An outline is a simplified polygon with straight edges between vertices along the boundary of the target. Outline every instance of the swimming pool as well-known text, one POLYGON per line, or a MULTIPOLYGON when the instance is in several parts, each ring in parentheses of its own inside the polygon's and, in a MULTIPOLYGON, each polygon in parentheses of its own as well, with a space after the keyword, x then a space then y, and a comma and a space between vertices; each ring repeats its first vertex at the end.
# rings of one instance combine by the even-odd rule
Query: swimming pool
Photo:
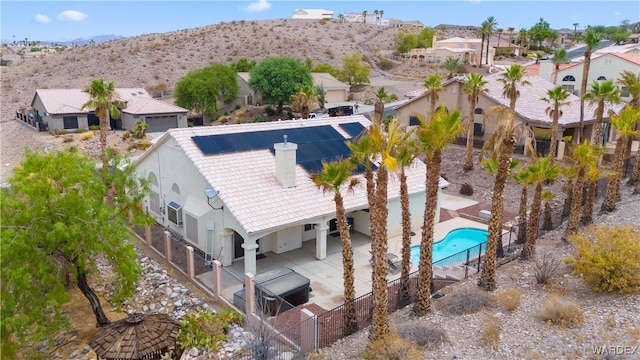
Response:
MULTIPOLYGON (((469 253, 470 258, 474 258, 478 256, 480 248, 479 244, 482 244, 482 254, 484 252, 488 235, 488 231, 472 228, 462 228, 451 231, 447 234, 443 240, 434 243, 433 248, 433 263, 439 262, 440 266, 465 262, 467 258, 467 249, 471 249, 469 253)), ((420 262, 420 245, 411 246, 410 257, 412 263, 417 264, 420 262)))

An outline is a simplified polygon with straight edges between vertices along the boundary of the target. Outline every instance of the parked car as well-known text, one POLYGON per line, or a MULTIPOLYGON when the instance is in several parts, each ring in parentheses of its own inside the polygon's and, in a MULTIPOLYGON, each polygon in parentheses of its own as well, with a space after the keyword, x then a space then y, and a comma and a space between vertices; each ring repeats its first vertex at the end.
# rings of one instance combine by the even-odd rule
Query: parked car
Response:
POLYGON ((310 113, 309 118, 310 119, 318 118, 329 117, 329 114, 324 114, 310 113))

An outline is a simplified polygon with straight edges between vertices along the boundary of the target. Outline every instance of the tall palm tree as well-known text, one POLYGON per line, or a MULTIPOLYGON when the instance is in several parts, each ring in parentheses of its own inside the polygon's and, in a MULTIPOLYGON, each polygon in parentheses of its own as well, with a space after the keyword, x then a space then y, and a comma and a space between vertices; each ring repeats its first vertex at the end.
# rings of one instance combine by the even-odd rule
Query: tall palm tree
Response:
POLYGON ((510 103, 509 107, 515 116, 515 110, 516 102, 520 95, 519 87, 531 85, 531 84, 528 80, 524 79, 525 73, 524 67, 518 64, 514 64, 506 68, 506 70, 498 80, 503 84, 503 90, 502 97, 509 99, 510 103))
POLYGON ((483 22, 480 27, 476 30, 476 34, 481 37, 480 56, 478 66, 482 68, 482 61, 484 50, 484 44, 486 36, 486 29, 483 22))
POLYGON ((494 32, 498 24, 497 20, 492 16, 489 16, 482 24, 483 27, 486 28, 487 39, 486 48, 486 60, 485 64, 489 65, 488 64, 490 40, 491 36, 494 32))
POLYGON ((382 119, 384 112, 385 107, 384 102, 389 100, 389 95, 386 91, 384 87, 380 87, 376 93, 375 95, 376 97, 376 101, 374 105, 374 111, 375 117, 379 122, 383 120, 382 119))
POLYGON ((367 15, 368 12, 365 9, 363 12, 362 10, 363 22, 364 23, 366 23, 367 15))
POLYGON ((529 167, 521 167, 518 171, 514 171, 512 174, 513 179, 518 183, 522 185, 518 219, 518 230, 516 242, 518 244, 523 244, 526 238, 527 218, 528 187, 533 183, 532 175, 529 167))
POLYGON ((573 41, 576 41, 577 39, 577 28, 579 25, 579 23, 573 23, 574 28, 573 37, 573 41))
POLYGON ((509 45, 511 48, 514 41, 513 32, 514 34, 515 29, 514 27, 510 27, 507 29, 509 32, 509 45))
POLYGON ((383 14, 384 14, 384 10, 379 10, 380 24, 382 24, 383 14))
POLYGON ((504 31, 504 29, 503 28, 499 28, 497 29, 498 39, 498 43, 497 47, 499 50, 500 46, 501 38, 504 31))
POLYGON ((522 52, 524 52, 529 49, 528 48, 529 31, 527 29, 523 28, 521 28, 519 32, 519 39, 520 45, 523 49, 522 52))
POLYGON ((410 260, 411 240, 411 217, 407 179, 405 170, 413 163, 415 156, 414 145, 412 139, 414 130, 409 130, 403 135, 400 143, 397 147, 395 156, 398 161, 400 184, 400 197, 402 225, 402 254, 401 258, 402 262, 399 292, 399 306, 407 306, 410 302, 410 292, 409 275, 411 264, 410 260))
MULTIPOLYGON (((375 188, 374 176, 372 168, 372 159, 376 156, 372 144, 371 138, 368 134, 360 135, 357 142, 349 142, 347 145, 351 151, 351 155, 350 160, 355 164, 361 164, 365 170, 364 175, 366 182, 366 189, 369 208, 372 209, 374 205, 373 202, 375 194, 374 192, 375 188)), ((371 211, 370 216, 371 218, 371 211)))
POLYGON ((586 49, 584 53, 584 59, 580 93, 580 128, 579 137, 577 140, 578 144, 581 140, 582 142, 584 127, 584 110, 585 100, 582 96, 587 92, 588 77, 591 60, 591 56, 592 52, 596 47, 602 39, 602 35, 598 33, 592 28, 588 28, 585 32, 585 39, 586 49))
MULTIPOLYGON (((627 105, 627 106, 640 107, 640 71, 637 75, 630 71, 626 70, 621 73, 621 77, 618 81, 626 87, 630 93, 631 99, 627 105)), ((630 177, 628 181, 628 185, 636 185, 637 191, 640 194, 640 151, 636 151, 636 161, 630 177)), ((629 146, 626 150, 630 151, 629 146)), ((640 127, 640 123, 636 125, 640 127)))
POLYGON ((303 119, 308 119, 310 114, 311 110, 316 103, 318 98, 318 94, 316 88, 313 86, 303 86, 294 94, 290 97, 292 101, 292 111, 300 112, 303 119))
POLYGON ((563 113, 559 108, 570 104, 566 99, 570 96, 569 92, 560 86, 558 86, 553 89, 547 90, 547 96, 541 100, 551 104, 546 110, 546 114, 552 118, 552 125, 550 143, 550 150, 551 160, 552 164, 556 157, 558 130, 558 122, 563 113))
POLYGON ((555 48, 554 53, 552 59, 552 63, 553 61, 555 71, 554 72, 553 83, 557 85, 557 78, 561 63, 562 64, 564 64, 569 62, 569 60, 566 49, 562 47, 557 47, 559 48, 555 48))
POLYGON ((443 61, 442 67, 447 70, 447 79, 450 79, 454 77, 454 76, 458 71, 462 63, 460 59, 456 57, 447 57, 444 62, 443 61))
POLYGON ((462 91, 468 94, 469 105, 469 116, 467 128, 467 139, 466 158, 464 168, 467 171, 473 170, 473 146, 475 115, 475 109, 480 93, 487 91, 485 87, 488 82, 483 77, 481 74, 470 72, 472 73, 468 73, 463 81, 463 86, 462 91))
POLYGON ((574 166, 570 166, 565 168, 563 172, 567 180, 566 184, 564 185, 562 190, 566 195, 563 206, 563 209, 561 217, 563 222, 570 215, 570 211, 572 204, 574 188, 575 184, 574 181, 576 177, 578 169, 574 166))
POLYGON ((389 330, 387 306, 388 298, 386 275, 388 267, 387 262, 388 239, 387 224, 388 219, 387 196, 387 189, 389 172, 394 172, 397 168, 398 162, 394 155, 395 149, 401 140, 401 134, 397 119, 393 119, 388 125, 386 131, 384 126, 379 121, 374 121, 369 130, 373 150, 376 154, 379 162, 376 174, 376 182, 374 194, 373 210, 370 209, 372 241, 371 247, 373 268, 372 277, 373 307, 370 340, 374 341, 388 334, 389 330))
POLYGON ((378 23, 379 15, 379 10, 375 9, 377 10, 374 10, 374 14, 376 15, 376 24, 378 23))
POLYGON ((439 74, 435 73, 436 74, 430 74, 428 78, 424 81, 423 85, 426 89, 424 94, 429 98, 430 104, 430 108, 429 117, 433 116, 435 112, 436 104, 439 99, 439 92, 443 90, 444 88, 442 84, 443 79, 439 74))
MULTIPOLYGON (((599 157, 594 160, 594 163, 589 164, 588 168, 586 169, 585 178, 586 182, 589 184, 586 198, 584 202, 582 215, 581 220, 582 225, 588 225, 592 224, 593 220, 593 213, 595 201, 595 197, 597 189, 597 181, 604 173, 604 171, 598 167, 597 162, 599 161, 599 157)), ((600 157, 604 152, 604 148, 600 154, 600 157)))
POLYGON ((346 21, 345 20, 344 14, 340 13, 338 16, 338 20, 342 23, 346 21))
POLYGON ((589 165, 597 161, 598 158, 601 153, 601 148, 591 145, 588 141, 584 141, 580 145, 576 146, 573 152, 572 159, 574 163, 575 171, 575 178, 573 186, 573 191, 568 221, 566 231, 565 239, 577 232, 580 218, 580 209, 583 197, 583 189, 589 165))
POLYGON ((463 119, 459 110, 448 113, 442 108, 428 121, 419 115, 420 124, 417 131, 417 144, 421 153, 425 155, 426 163, 426 199, 421 241, 418 286, 418 297, 413 312, 418 315, 424 315, 430 311, 432 271, 432 256, 434 236, 434 231, 443 149, 456 138, 464 129, 463 119))
POLYGON ((541 198, 544 203, 544 216, 542 228, 543 230, 548 231, 553 230, 552 212, 551 209, 550 201, 554 199, 555 195, 550 191, 547 190, 542 192, 541 198))
POLYGON ((536 185, 534 193, 534 196, 531 208, 530 223, 527 230, 526 240, 521 253, 521 259, 525 260, 529 260, 534 257, 537 232, 541 207, 543 185, 547 182, 556 179, 560 174, 560 169, 552 161, 551 155, 543 158, 536 158, 530 167, 531 176, 536 185))
POLYGON ((358 185, 358 178, 351 178, 351 171, 354 169, 352 163, 348 161, 343 161, 327 163, 323 161, 321 172, 315 174, 311 177, 314 184, 324 192, 330 192, 334 194, 334 200, 336 204, 336 218, 342 245, 344 292, 345 309, 343 321, 344 321, 344 336, 352 334, 357 331, 357 323, 355 307, 353 300, 355 299, 354 270, 353 250, 351 244, 350 234, 346 216, 342 194, 342 188, 346 186, 351 190, 358 185))
POLYGON ((640 135, 640 130, 636 130, 636 125, 640 120, 640 108, 636 107, 625 107, 621 112, 619 116, 614 116, 611 121, 614 127, 618 132, 619 136, 617 140, 614 155, 612 171, 612 175, 609 179, 605 200, 602 205, 602 210, 606 212, 611 212, 615 209, 615 205, 620 193, 620 186, 622 175, 625 154, 629 140, 640 135))
POLYGON ((103 172, 108 170, 107 149, 107 137, 108 125, 111 117, 115 118, 119 117, 120 112, 120 108, 125 108, 126 104, 120 100, 118 93, 115 90, 115 86, 113 82, 106 82, 102 79, 94 79, 88 87, 83 90, 89 95, 90 99, 81 106, 83 110, 86 108, 95 109, 95 113, 98 117, 100 121, 100 140, 102 167, 103 172))
POLYGON ((615 104, 620 103, 620 90, 614 85, 613 80, 606 80, 601 82, 596 80, 592 82, 590 89, 581 97, 591 105, 596 107, 593 114, 596 116, 596 123, 594 124, 595 132, 594 138, 592 140, 592 144, 597 145, 601 145, 602 139, 602 125, 604 116, 605 104, 607 102, 615 104))

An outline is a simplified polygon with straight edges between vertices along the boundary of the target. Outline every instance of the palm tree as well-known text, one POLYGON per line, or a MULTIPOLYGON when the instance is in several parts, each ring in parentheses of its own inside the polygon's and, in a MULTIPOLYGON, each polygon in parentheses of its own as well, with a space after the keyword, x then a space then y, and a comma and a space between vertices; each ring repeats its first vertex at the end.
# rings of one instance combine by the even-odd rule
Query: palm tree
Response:
POLYGON ((82 90, 89 94, 90 99, 82 105, 82 109, 89 108, 94 110, 100 121, 100 143, 101 149, 102 171, 108 171, 107 148, 107 134, 109 121, 110 117, 117 118, 120 113, 120 108, 125 108, 126 104, 120 100, 118 93, 115 90, 115 86, 113 82, 106 83, 103 79, 94 79, 88 87, 82 90))
POLYGON ((400 184, 400 197, 402 225, 402 254, 401 258, 402 262, 399 292, 399 306, 407 306, 410 302, 410 292, 409 275, 411 264, 410 260, 411 240, 411 217, 407 179, 405 171, 413 162, 415 158, 414 144, 410 140, 413 136, 414 130, 410 130, 403 135, 400 143, 396 150, 395 156, 398 161, 400 184))
POLYGON ((523 28, 521 28, 519 32, 519 38, 520 46, 523 47, 522 53, 526 51, 524 50, 528 50, 528 44, 529 32, 527 29, 523 28))
POLYGON ((553 58, 552 56, 552 61, 554 65, 555 70, 553 79, 553 83, 557 85, 557 78, 561 63, 562 64, 569 63, 569 59, 567 55, 567 51, 565 48, 559 47, 554 50, 553 58))
POLYGON ((509 107, 515 116, 515 107, 517 99, 520 95, 519 86, 526 86, 531 84, 528 80, 524 79, 524 69, 520 64, 515 64, 506 68, 506 70, 498 80, 503 84, 503 91, 502 96, 509 99, 510 103, 509 107))
POLYGON ((462 64, 460 59, 456 57, 447 57, 444 62, 443 61, 442 67, 447 70, 447 79, 451 79, 458 71, 458 70, 462 64))
POLYGON ((579 23, 573 23, 574 29, 573 37, 573 41, 576 41, 577 39, 577 28, 579 25, 579 23))
POLYGON ((568 239, 568 236, 576 233, 578 228, 579 223, 580 207, 582 202, 583 192, 583 188, 585 180, 587 168, 591 162, 595 161, 594 156, 594 147, 586 141, 576 147, 573 152, 573 160, 575 164, 576 171, 575 180, 573 186, 573 192, 569 217, 567 225, 565 238, 568 239))
POLYGON ((602 35, 591 28, 587 28, 585 32, 585 39, 586 49, 584 54, 584 58, 582 78, 580 92, 581 99, 580 100, 580 127, 579 138, 577 139, 578 143, 582 140, 584 128, 584 103, 585 99, 583 97, 587 90, 588 78, 592 52, 596 47, 602 39, 602 35))
POLYGON ((473 144, 475 116, 475 109, 480 93, 487 91, 485 85, 488 83, 481 74, 475 73, 468 73, 463 82, 463 86, 462 91, 468 94, 468 99, 470 104, 469 111, 469 118, 467 128, 467 149, 464 170, 468 171, 473 170, 473 144))
MULTIPOLYGON (((593 221, 593 212, 594 208, 595 198, 597 187, 597 181, 605 172, 599 168, 597 164, 599 160, 599 156, 595 158, 593 163, 589 164, 585 174, 586 182, 589 184, 586 198, 583 206, 583 210, 581 220, 582 225, 590 225, 593 221)), ((600 156, 604 153, 604 149, 600 148, 603 150, 600 154, 600 156)))
POLYGON ((620 90, 614 85, 613 80, 606 80, 601 82, 594 80, 591 85, 591 88, 582 96, 590 105, 595 106, 594 114, 596 117, 596 123, 594 124, 595 130, 595 135, 591 143, 595 145, 600 145, 602 140, 602 126, 604 115, 605 105, 606 101, 615 104, 620 103, 620 90))
POLYGON ((430 307, 432 272, 432 256, 434 236, 434 231, 443 149, 456 138, 464 129, 463 119, 459 110, 448 113, 442 108, 431 117, 429 121, 419 115, 420 124, 417 131, 417 145, 426 159, 426 199, 421 241, 418 286, 418 297, 413 312, 418 315, 424 315, 430 311, 430 307))
POLYGON ((558 127, 559 118, 562 117, 563 112, 560 109, 561 106, 565 106, 570 104, 566 99, 570 96, 569 92, 560 86, 558 86, 552 89, 547 90, 547 97, 541 99, 541 100, 551 104, 546 110, 546 114, 552 118, 552 125, 550 143, 550 148, 551 162, 553 162, 556 156, 557 145, 558 127))
POLYGON ((379 10, 380 25, 381 23, 382 25, 383 13, 384 15, 384 10, 379 10))
POLYGON ((379 15, 379 10, 375 9, 377 10, 374 10, 374 14, 376 15, 376 24, 378 23, 379 15))
POLYGON ((374 109, 375 117, 379 122, 383 120, 382 119, 384 113, 384 109, 385 107, 384 102, 389 100, 389 95, 386 91, 384 87, 380 87, 376 93, 375 95, 376 97, 376 101, 374 105, 374 109))
POLYGON ((544 203, 544 216, 542 228, 543 230, 548 231, 553 230, 553 223, 551 210, 550 201, 556 196, 552 192, 547 190, 543 192, 541 198, 544 203))
POLYGON ((442 78, 438 73, 432 74, 424 81, 423 85, 426 89, 424 94, 429 98, 430 104, 430 108, 429 117, 433 116, 435 112, 436 104, 439 99, 438 93, 444 89, 442 82, 442 78))
POLYGON ((340 13, 338 16, 338 20, 342 23, 346 21, 345 20, 344 14, 340 13))
POLYGON ((294 94, 290 97, 292 101, 292 110, 301 113, 301 117, 308 120, 311 110, 317 101, 318 95, 316 88, 313 86, 303 86, 294 94))
POLYGON ((563 222, 570 214, 570 211, 572 204, 574 188, 575 185, 574 181, 578 171, 575 166, 571 166, 564 169, 564 174, 567 179, 567 181, 562 190, 566 195, 564 202, 563 209, 561 217, 563 222))
POLYGON ((372 275, 373 308, 372 313, 372 322, 370 336, 370 340, 374 341, 388 334, 389 330, 387 306, 388 298, 386 275, 388 267, 387 263, 388 237, 387 229, 388 213, 387 203, 388 193, 387 188, 389 171, 395 171, 398 164, 397 160, 394 156, 395 149, 401 140, 401 134, 397 119, 393 119, 389 124, 386 131, 380 122, 374 121, 369 130, 373 152, 375 152, 379 162, 376 174, 376 183, 374 193, 373 209, 370 210, 372 240, 371 247, 373 268, 372 275))
POLYGON ((489 65, 488 64, 489 52, 490 38, 498 24, 497 20, 492 16, 489 16, 482 24, 483 28, 486 28, 487 39, 486 48, 486 60, 485 64, 489 65))
POLYGON ((531 176, 536 185, 531 209, 530 222, 527 231, 526 240, 521 255, 521 259, 526 260, 533 259, 535 252, 535 245, 541 207, 543 184, 553 180, 560 175, 560 169, 553 163, 551 155, 543 158, 536 158, 530 167, 531 176))
POLYGON ((366 23, 367 15, 368 12, 365 9, 363 12, 362 10, 363 22, 364 23, 366 23))
POLYGON ((514 27, 510 27, 507 29, 509 32, 509 46, 511 47, 513 43, 513 34, 515 30, 515 28, 514 27))
POLYGON ((611 121, 614 128, 618 131, 619 135, 616 144, 614 155, 612 170, 612 175, 609 179, 605 200, 602 205, 602 210, 606 212, 611 212, 615 209, 615 205, 620 193, 620 186, 624 161, 624 157, 629 140, 634 137, 640 135, 640 130, 636 130, 636 125, 640 119, 640 108, 636 107, 625 107, 621 112, 619 116, 614 116, 611 121))
MULTIPOLYGON (((640 107, 640 72, 636 75, 630 71, 626 70, 621 73, 621 78, 617 81, 624 85, 629 91, 631 96, 631 99, 627 105, 628 106, 636 107, 640 107)), ((640 151, 637 151, 636 156, 636 160, 632 174, 628 182, 629 185, 637 185, 637 192, 640 192, 640 151)))
POLYGON ((330 192, 334 194, 334 200, 336 204, 336 218, 341 239, 342 247, 344 291, 345 310, 344 315, 344 335, 346 336, 357 332, 357 323, 355 307, 353 301, 355 298, 353 250, 351 244, 349 228, 346 217, 342 193, 342 188, 346 185, 350 191, 358 184, 358 178, 351 178, 351 171, 354 169, 352 163, 348 161, 343 161, 327 163, 323 161, 323 167, 321 172, 315 174, 311 177, 314 184, 324 192, 330 192))
POLYGON ((504 31, 504 29, 503 28, 499 28, 497 29, 498 39, 498 43, 497 47, 499 50, 500 46, 501 38, 504 31))
POLYGON ((519 208, 518 223, 518 232, 516 242, 518 244, 523 244, 526 238, 527 218, 527 214, 528 188, 533 182, 532 174, 529 167, 521 167, 517 172, 513 172, 512 175, 513 179, 518 183, 522 185, 521 195, 519 208))

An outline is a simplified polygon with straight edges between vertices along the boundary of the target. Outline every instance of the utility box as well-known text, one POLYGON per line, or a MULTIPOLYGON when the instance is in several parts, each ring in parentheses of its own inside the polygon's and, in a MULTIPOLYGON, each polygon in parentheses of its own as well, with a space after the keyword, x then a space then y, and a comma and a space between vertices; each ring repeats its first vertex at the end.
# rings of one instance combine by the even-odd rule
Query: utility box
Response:
POLYGON ((487 210, 481 210, 479 213, 479 217, 482 219, 486 220, 490 220, 491 214, 491 212, 487 210))

